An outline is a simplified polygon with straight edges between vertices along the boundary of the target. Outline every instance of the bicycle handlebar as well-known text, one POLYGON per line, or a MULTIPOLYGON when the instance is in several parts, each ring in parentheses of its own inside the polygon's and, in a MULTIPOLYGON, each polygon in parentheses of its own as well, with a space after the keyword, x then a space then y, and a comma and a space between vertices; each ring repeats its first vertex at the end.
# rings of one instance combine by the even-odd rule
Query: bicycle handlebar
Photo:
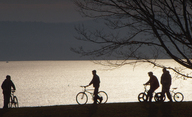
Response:
POLYGON ((79 86, 85 89, 84 90, 84 91, 93 90, 95 89, 86 89, 87 86, 79 86))
POLYGON ((85 88, 87 87, 85 86, 79 86, 85 88))
POLYGON ((12 93, 16 92, 14 91, 16 90, 11 90, 12 93))
POLYGON ((144 88, 146 88, 148 86, 145 84, 143 84, 144 88))

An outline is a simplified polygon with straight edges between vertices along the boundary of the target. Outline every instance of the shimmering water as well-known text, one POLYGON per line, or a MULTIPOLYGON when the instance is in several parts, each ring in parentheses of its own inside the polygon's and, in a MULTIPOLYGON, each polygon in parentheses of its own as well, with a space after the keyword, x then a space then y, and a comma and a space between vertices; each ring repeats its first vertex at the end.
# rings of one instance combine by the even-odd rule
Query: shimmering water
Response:
MULTIPOLYGON (((143 64, 133 68, 133 66, 125 66, 117 69, 111 70, 105 70, 108 68, 103 66, 95 64, 90 61, 11 61, 7 62, 0 62, 0 82, 2 83, 6 75, 11 75, 12 79, 16 86, 17 90, 15 94, 19 100, 20 107, 33 106, 63 105, 77 104, 75 98, 78 92, 82 91, 81 85, 87 85, 93 77, 91 71, 96 68, 98 76, 100 76, 101 84, 100 90, 106 91, 109 97, 108 103, 127 102, 138 102, 137 97, 139 93, 143 91, 143 84, 148 81, 149 78, 147 73, 152 70, 159 80, 162 73, 162 70, 159 68, 153 68, 153 66, 147 64, 143 64)), ((192 100, 192 79, 184 80, 176 80, 172 74, 173 78, 173 83, 172 87, 178 87, 178 91, 182 92, 185 96, 184 101, 188 101, 192 100)), ((172 66, 177 65, 171 60, 159 60, 159 61, 172 66)), ((3 96, 1 93, 0 98, 0 107, 4 106, 3 105, 3 96)), ((161 87, 157 90, 157 91, 161 91, 161 87)), ((92 103, 91 97, 89 103, 92 103)), ((92 88, 92 86, 89 87, 92 88)))

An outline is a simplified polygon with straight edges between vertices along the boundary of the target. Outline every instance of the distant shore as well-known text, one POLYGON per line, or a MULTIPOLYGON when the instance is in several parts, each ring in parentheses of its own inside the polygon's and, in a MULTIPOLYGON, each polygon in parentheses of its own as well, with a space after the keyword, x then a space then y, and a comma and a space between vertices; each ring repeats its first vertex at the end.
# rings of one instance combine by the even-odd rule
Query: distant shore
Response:
POLYGON ((0 117, 142 117, 191 117, 192 115, 192 102, 187 102, 175 103, 177 102, 169 103, 168 102, 162 103, 142 103, 137 102, 133 103, 110 103, 98 105, 77 105, 67 105, 55 106, 35 107, 25 107, 9 109, 0 109, 0 117))

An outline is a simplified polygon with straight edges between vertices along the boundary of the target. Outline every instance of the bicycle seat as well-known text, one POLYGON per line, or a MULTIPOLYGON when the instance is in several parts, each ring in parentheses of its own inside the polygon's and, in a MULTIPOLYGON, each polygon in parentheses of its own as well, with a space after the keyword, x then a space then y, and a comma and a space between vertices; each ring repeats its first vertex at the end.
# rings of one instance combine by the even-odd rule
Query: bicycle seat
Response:
POLYGON ((175 88, 171 88, 175 90, 178 88, 176 87, 175 88))

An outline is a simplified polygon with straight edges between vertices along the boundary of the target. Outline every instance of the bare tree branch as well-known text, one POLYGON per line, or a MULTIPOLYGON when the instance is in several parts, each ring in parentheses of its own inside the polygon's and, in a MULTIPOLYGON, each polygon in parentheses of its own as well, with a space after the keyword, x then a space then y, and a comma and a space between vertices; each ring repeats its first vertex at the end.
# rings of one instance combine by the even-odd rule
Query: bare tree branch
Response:
MULTIPOLYGON (((157 59, 159 55, 163 55, 167 57, 171 58, 181 65, 189 69, 192 69, 192 24, 191 20, 192 16, 192 2, 188 0, 80 0, 82 1, 76 0, 74 2, 78 7, 81 14, 86 17, 103 19, 105 22, 105 29, 109 30, 108 32, 101 30, 89 30, 82 26, 77 28, 76 29, 80 36, 75 38, 98 45, 97 48, 89 49, 88 50, 83 48, 76 49, 72 48, 71 50, 84 56, 101 57, 106 58, 112 56, 116 57, 119 61, 121 59, 125 61, 120 64, 116 64, 115 66, 127 64, 126 60, 135 59, 135 63, 140 62, 147 62, 161 68, 166 67, 150 60, 153 59, 157 59), (119 31, 123 31, 119 33, 119 31), (123 34, 123 32, 127 32, 123 34), (147 52, 143 50, 147 50, 147 52)), ((171 69, 182 76, 187 76, 185 77, 191 78, 191 76, 180 73, 180 71, 174 68, 168 67, 167 68, 171 69)))

